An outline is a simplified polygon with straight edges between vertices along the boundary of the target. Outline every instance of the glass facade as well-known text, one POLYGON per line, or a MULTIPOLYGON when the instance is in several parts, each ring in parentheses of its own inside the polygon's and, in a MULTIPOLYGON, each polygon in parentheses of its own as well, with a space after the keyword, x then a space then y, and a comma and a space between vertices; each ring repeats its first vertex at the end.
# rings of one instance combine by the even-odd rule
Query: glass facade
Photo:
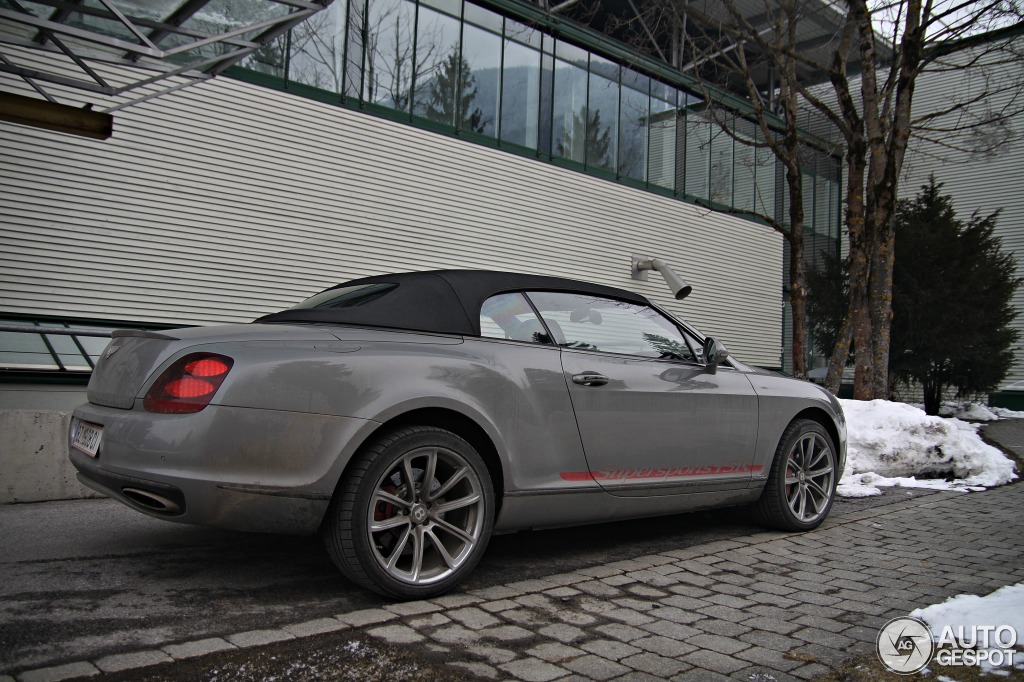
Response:
MULTIPOLYGON (((339 0, 298 27, 243 66, 279 81, 281 86, 310 96, 446 132, 661 193, 725 210, 733 209, 754 220, 758 214, 786 222, 785 175, 769 150, 757 146, 762 133, 752 122, 721 107, 711 107, 680 79, 677 83, 641 72, 635 63, 619 63, 598 52, 556 37, 523 21, 462 0, 339 0)), ((839 159, 808 148, 805 176, 806 218, 808 232, 831 240, 835 249, 839 235, 839 159)))

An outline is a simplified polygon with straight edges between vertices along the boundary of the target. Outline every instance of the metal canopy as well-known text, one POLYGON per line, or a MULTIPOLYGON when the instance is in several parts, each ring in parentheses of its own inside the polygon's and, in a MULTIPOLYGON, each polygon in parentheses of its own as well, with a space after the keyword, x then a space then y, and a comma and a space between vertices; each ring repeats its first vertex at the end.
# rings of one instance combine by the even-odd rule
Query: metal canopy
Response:
POLYGON ((333 0, 35 0, 0 0, 0 71, 17 75, 48 101, 58 103, 58 97, 80 101, 82 93, 100 98, 96 106, 109 113, 216 76, 231 65, 248 60, 271 65, 283 50, 278 41, 291 28, 328 6, 333 0))

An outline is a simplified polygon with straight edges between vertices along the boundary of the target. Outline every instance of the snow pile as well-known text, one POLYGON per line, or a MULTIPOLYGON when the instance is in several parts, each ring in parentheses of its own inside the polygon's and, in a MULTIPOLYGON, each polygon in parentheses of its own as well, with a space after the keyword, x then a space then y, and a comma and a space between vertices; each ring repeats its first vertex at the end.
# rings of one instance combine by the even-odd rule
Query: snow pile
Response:
MULTIPOLYGON (((1010 626, 1017 634, 1019 639, 1024 632, 1024 583, 1002 587, 985 597, 964 594, 948 599, 943 603, 916 609, 908 615, 924 621, 929 627, 936 642, 941 643, 943 630, 948 627, 956 634, 961 627, 969 634, 974 627, 998 628, 1002 626, 1010 626)), ((982 669, 991 669, 992 665, 988 660, 981 663, 982 669)), ((990 645, 996 644, 990 641, 990 645)))
POLYGON ((1024 411, 1017 411, 1002 407, 991 407, 987 408, 1002 419, 1013 418, 1024 418, 1024 411))
POLYGON ((905 404, 879 400, 869 401, 841 400, 847 421, 849 441, 847 465, 838 488, 839 495, 847 497, 859 497, 881 494, 879 487, 895 486, 967 491, 1005 484, 1016 478, 1013 462, 999 450, 984 443, 976 431, 980 425, 927 415, 919 408, 905 404), (944 480, 951 475, 954 480, 944 480))
POLYGON ((972 402, 958 403, 945 402, 940 406, 939 415, 943 417, 952 417, 963 420, 987 422, 990 421, 996 421, 1001 417, 987 406, 972 402))

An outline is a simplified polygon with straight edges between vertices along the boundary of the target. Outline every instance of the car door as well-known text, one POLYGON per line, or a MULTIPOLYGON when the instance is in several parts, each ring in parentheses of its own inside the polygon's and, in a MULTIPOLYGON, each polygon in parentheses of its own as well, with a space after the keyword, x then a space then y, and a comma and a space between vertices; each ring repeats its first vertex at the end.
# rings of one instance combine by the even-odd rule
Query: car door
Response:
POLYGON ((562 366, 584 449, 589 472, 563 472, 563 478, 590 476, 614 495, 663 495, 745 488, 750 482, 757 430, 758 400, 750 383, 740 371, 722 365, 714 374, 701 364, 695 340, 652 307, 596 296, 554 292, 529 292, 529 297, 562 349, 562 366))

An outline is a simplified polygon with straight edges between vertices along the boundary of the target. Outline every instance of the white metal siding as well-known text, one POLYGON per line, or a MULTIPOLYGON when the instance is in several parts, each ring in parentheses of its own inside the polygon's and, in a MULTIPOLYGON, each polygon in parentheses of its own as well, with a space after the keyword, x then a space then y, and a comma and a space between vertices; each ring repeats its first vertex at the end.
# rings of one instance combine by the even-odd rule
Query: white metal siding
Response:
MULTIPOLYGON (((915 196, 933 172, 937 181, 944 184, 943 193, 951 195, 959 217, 966 220, 976 211, 985 216, 1001 208, 1002 212, 997 223, 996 234, 1001 237, 1003 251, 1014 253, 1018 264, 1018 275, 1024 275, 1024 148, 1024 116, 1018 116, 1010 124, 1019 138, 1001 146, 997 154, 985 157, 940 147, 920 140, 913 140, 906 160, 900 195, 909 198, 915 196)), ((969 75, 962 72, 926 73, 919 80, 915 91, 914 116, 947 109, 956 98, 974 97, 985 87, 996 89, 1006 84, 1007 79, 1019 79, 1019 63, 973 71, 969 75)), ((1019 314, 1013 325, 1021 332, 1015 361, 1003 385, 1024 380, 1024 354, 1019 350, 1024 341, 1024 289, 1017 292, 1013 302, 1019 314)), ((1008 104, 1011 111, 1014 107, 1009 101, 1013 94, 1008 92, 992 101, 995 110, 1008 104)), ((966 141, 947 136, 945 140, 948 144, 959 145, 966 141)))
MULTIPOLYGON (((441 268, 488 268, 567 276, 635 290, 651 297, 724 341, 743 361, 774 366, 780 360, 782 239, 768 228, 527 158, 233 80, 219 78, 117 113, 114 136, 103 143, 0 122, 0 311, 188 324, 244 321, 288 306, 336 282, 381 272, 441 268), (683 303, 674 302, 657 274, 644 284, 628 278, 631 252, 664 258, 695 287, 683 303)), ((24 85, 6 78, 0 87, 24 93, 24 85)))

